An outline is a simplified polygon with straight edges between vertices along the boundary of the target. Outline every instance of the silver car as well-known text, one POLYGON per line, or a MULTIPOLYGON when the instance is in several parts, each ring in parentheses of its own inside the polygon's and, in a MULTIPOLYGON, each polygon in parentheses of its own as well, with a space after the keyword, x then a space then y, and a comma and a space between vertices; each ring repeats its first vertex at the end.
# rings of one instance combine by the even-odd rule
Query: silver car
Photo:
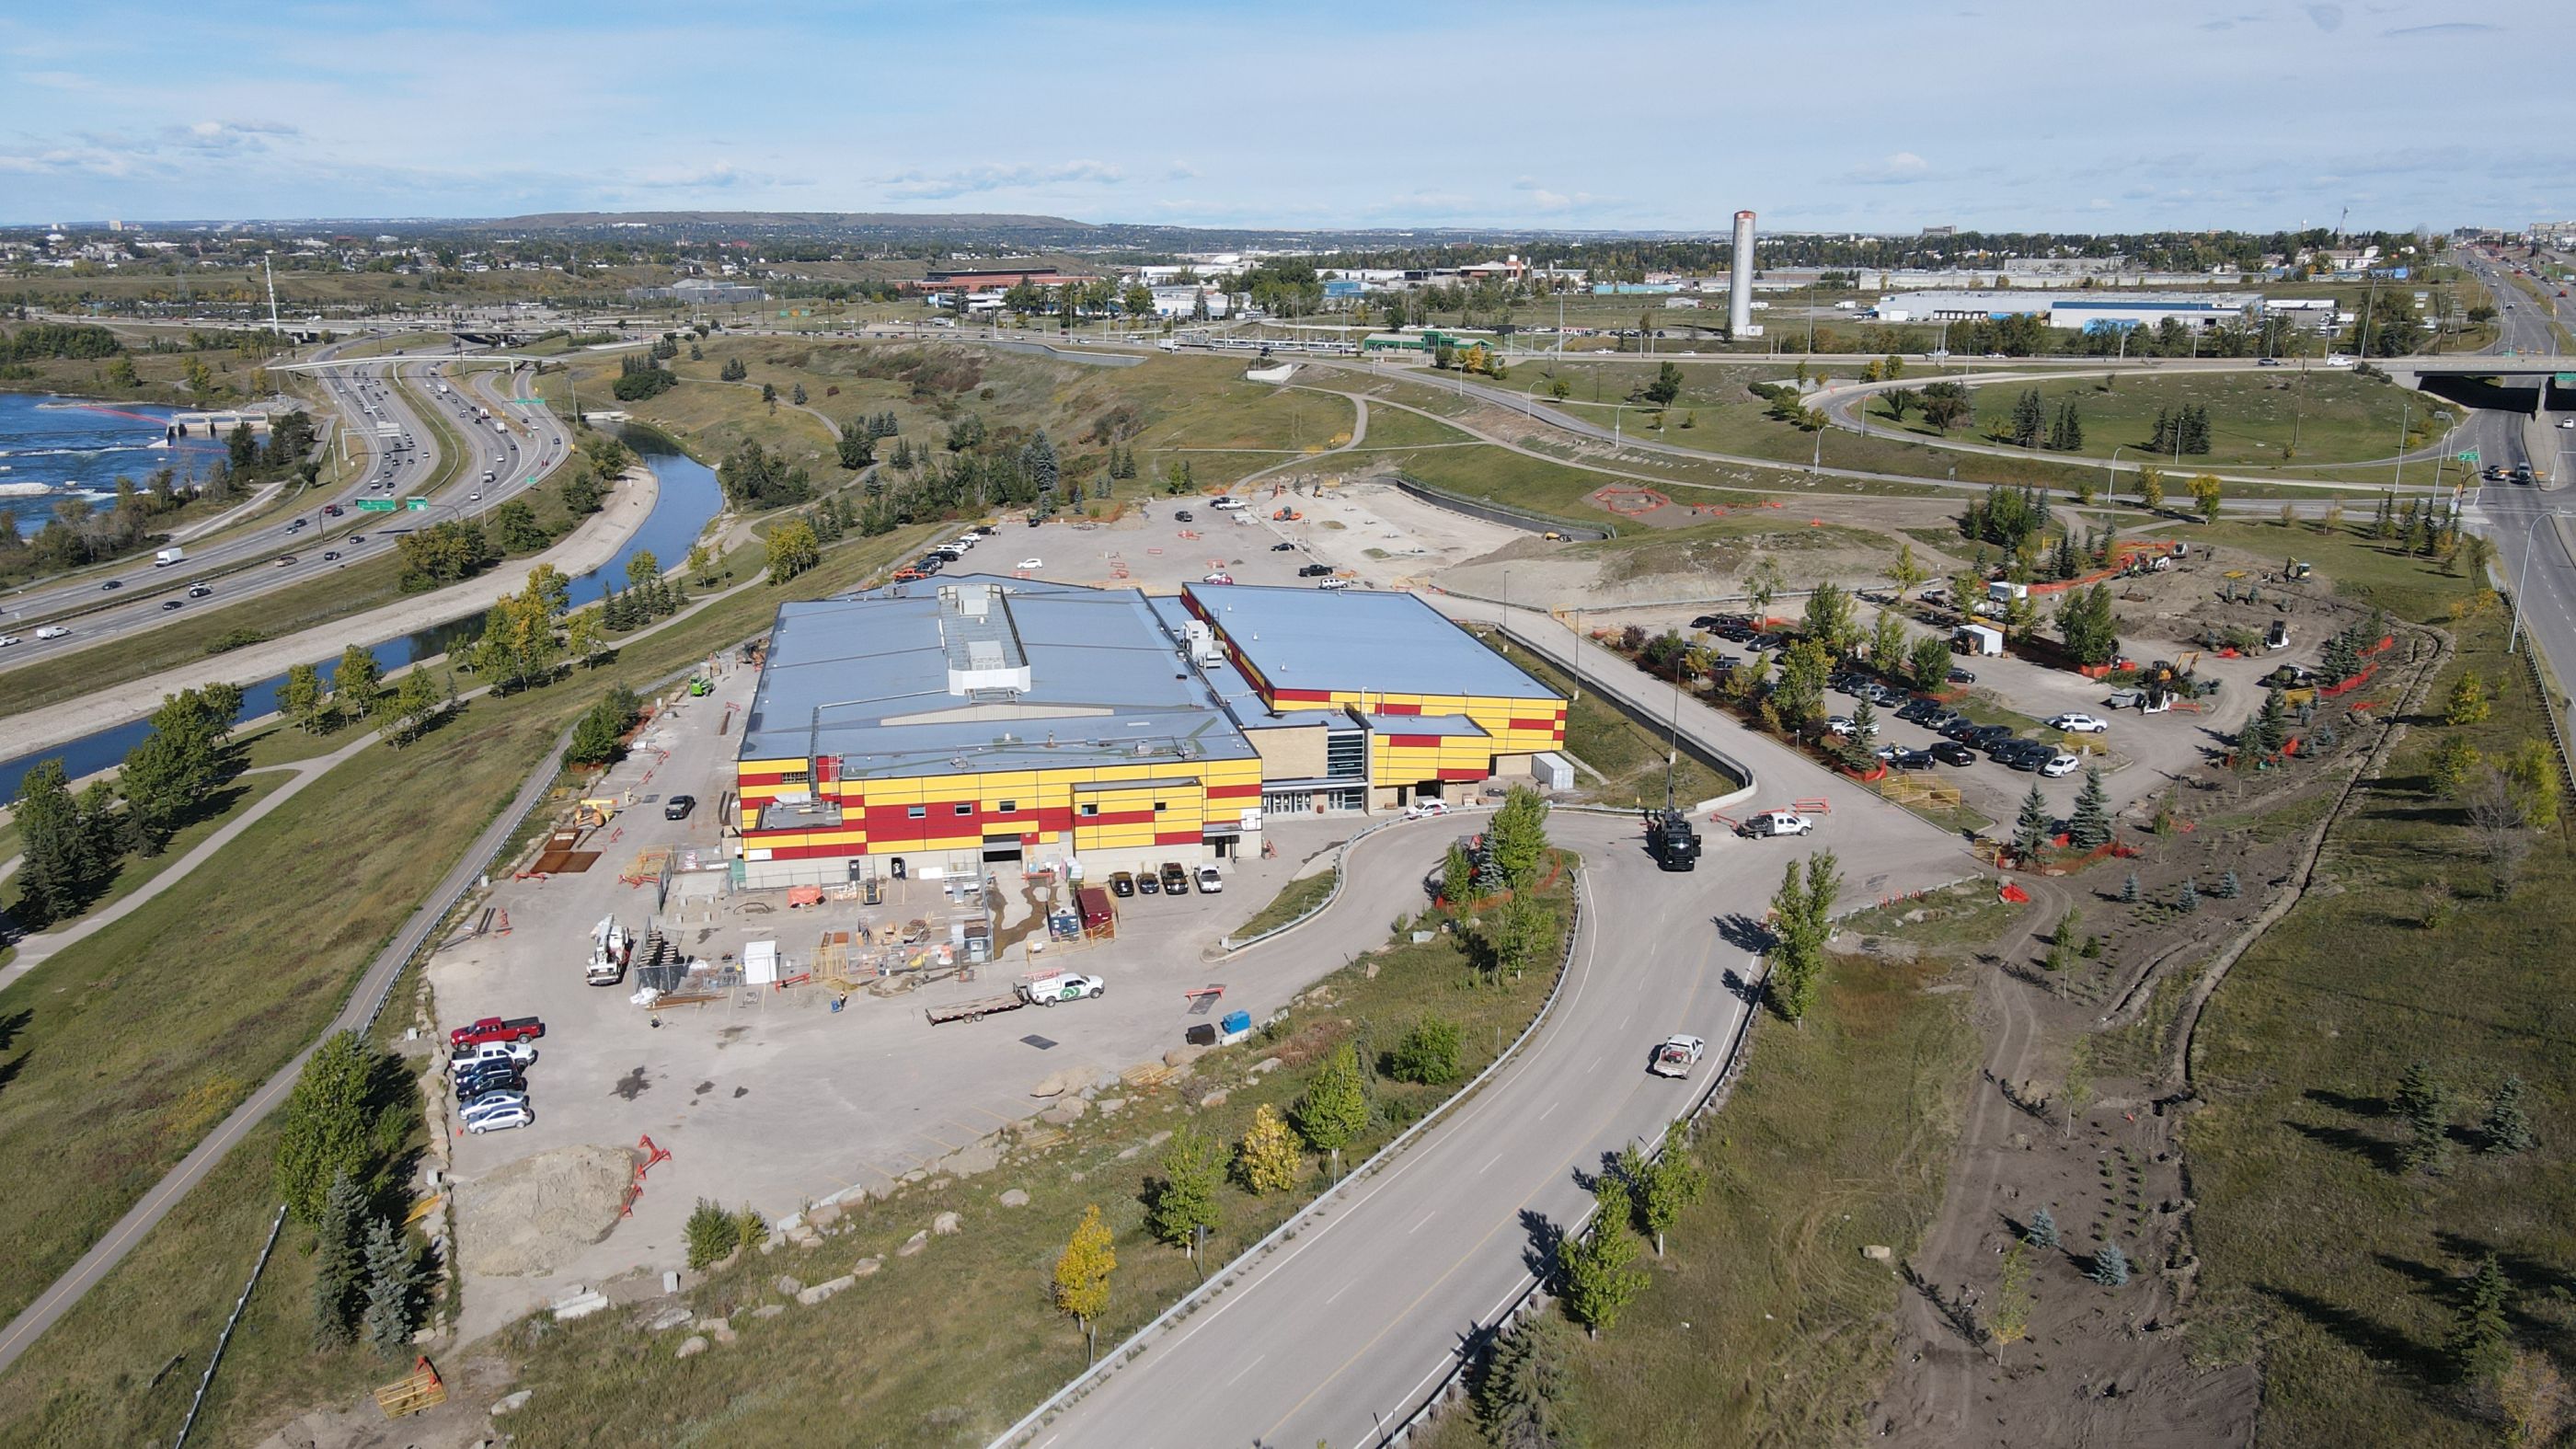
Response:
POLYGON ((523 1104, 498 1109, 480 1116, 469 1115, 465 1126, 468 1132, 478 1134, 490 1131, 515 1129, 533 1124, 533 1112, 523 1104))

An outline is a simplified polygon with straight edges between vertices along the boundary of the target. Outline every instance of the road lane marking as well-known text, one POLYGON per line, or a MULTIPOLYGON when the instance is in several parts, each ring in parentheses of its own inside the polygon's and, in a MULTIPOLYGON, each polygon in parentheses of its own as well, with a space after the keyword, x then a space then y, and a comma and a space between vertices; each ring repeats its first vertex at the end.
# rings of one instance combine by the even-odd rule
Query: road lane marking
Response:
POLYGON ((1549 1105, 1546 1111, 1541 1113, 1537 1120, 1543 1122, 1557 1110, 1558 1106, 1562 1105, 1562 1101, 1549 1105))
POLYGON ((1499 1152, 1480 1169, 1477 1175, 1481 1176, 1493 1166, 1499 1163, 1509 1152, 1499 1152))
POLYGON ((1225 1382, 1225 1387, 1230 1387, 1246 1375, 1265 1358, 1266 1354, 1257 1355, 1225 1382))
POLYGON ((1424 1216, 1413 1228, 1408 1230, 1408 1235, 1418 1233, 1422 1227, 1427 1225, 1437 1214, 1437 1209, 1426 1212, 1424 1216))
POLYGON ((1326 1301, 1326 1306, 1328 1306, 1346 1293, 1353 1284, 1347 1283, 1341 1288, 1336 1290, 1326 1301))

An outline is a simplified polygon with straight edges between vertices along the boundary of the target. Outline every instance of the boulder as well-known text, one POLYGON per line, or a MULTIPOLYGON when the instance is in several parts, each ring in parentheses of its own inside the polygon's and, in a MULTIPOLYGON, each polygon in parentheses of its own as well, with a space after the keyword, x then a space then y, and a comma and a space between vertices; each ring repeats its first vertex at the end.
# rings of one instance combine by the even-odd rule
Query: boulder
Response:
POLYGON ((814 1208, 807 1215, 808 1222, 815 1228, 820 1229, 830 1227, 838 1221, 842 1214, 842 1209, 838 1203, 829 1203, 814 1208))
POLYGON ((809 1287, 796 1295, 796 1300, 799 1304, 810 1306, 820 1303, 850 1286, 856 1281, 855 1275, 845 1275, 809 1287))
POLYGON ((775 1281, 775 1288, 783 1296, 793 1297, 805 1286, 801 1281, 789 1275, 780 1275, 775 1281))
POLYGON ((959 1214, 953 1211, 945 1211, 936 1215, 931 1230, 934 1235, 953 1235, 960 1231, 961 1222, 959 1214))
POLYGON ((1262 1059, 1249 1069, 1251 1074, 1256 1077, 1278 1069, 1284 1065, 1281 1058, 1274 1056, 1262 1059))
POLYGON ((1223 1105, 1229 1099, 1230 1093, 1224 1089, 1217 1089, 1204 1094, 1198 1101, 1198 1106, 1203 1109, 1208 1109, 1223 1105))
POLYGON ((926 1247, 930 1235, 927 1231, 917 1232, 896 1250, 897 1256, 906 1257, 917 1255, 926 1247))
POLYGON ((589 1290, 580 1290, 552 1304, 553 1316, 560 1321, 568 1321, 601 1311, 610 1306, 610 1301, 604 1294, 589 1290))
POLYGON ((786 1311, 785 1305, 773 1303, 762 1305, 752 1311, 752 1316, 756 1319, 766 1320, 780 1316, 786 1311))
POLYGON ((1174 1134, 1172 1130, 1166 1129, 1157 1131, 1148 1138, 1144 1145, 1149 1149, 1160 1147, 1171 1139, 1174 1134))
POLYGON ((666 1309, 647 1324, 649 1332, 662 1332, 689 1324, 693 1316, 692 1310, 683 1304, 666 1309))
POLYGON ((1004 1191, 997 1200, 1001 1206, 1009 1208, 1026 1206, 1030 1200, 1029 1194, 1024 1189, 1015 1188, 1004 1191))
POLYGON ((510 1394, 491 1405, 490 1413, 496 1417, 505 1415, 523 1406, 532 1398, 532 1390, 521 1390, 510 1394))
POLYGON ((1213 1048, 1195 1044, 1184 1044, 1165 1053, 1162 1059, 1164 1066, 1176 1069, 1187 1067, 1213 1048))
POLYGON ((695 1326, 696 1331, 703 1333, 711 1333, 725 1331, 729 1326, 726 1317, 718 1315, 700 1316, 695 1326))
POLYGON ((873 1275, 881 1269, 883 1262, 882 1257, 872 1256, 858 1261, 853 1267, 851 1277, 862 1278, 873 1275))
POLYGON ((1093 1104, 1104 1115, 1112 1114, 1123 1108, 1126 1103, 1124 1098, 1102 1098, 1093 1104))
POLYGON ((1886 1262, 1892 1260, 1893 1254, 1891 1248, 1885 1245, 1870 1244, 1864 1246, 1861 1250, 1863 1256, 1871 1261, 1886 1262))
POLYGON ((1079 1120, 1090 1107, 1091 1103, 1080 1097, 1066 1097, 1039 1114, 1039 1120, 1057 1126, 1069 1125, 1079 1120))
POLYGON ((1116 1154, 1117 1160, 1124 1161, 1133 1160, 1141 1154, 1143 1147, 1139 1144, 1126 1147, 1116 1154))
POLYGON ((675 1353, 676 1358, 685 1359, 704 1352, 709 1348, 709 1342, 707 1338, 697 1335, 692 1335, 680 1344, 675 1353))
POLYGON ((728 1322, 719 1325, 709 1334, 717 1345, 730 1345, 737 1341, 738 1335, 728 1322))

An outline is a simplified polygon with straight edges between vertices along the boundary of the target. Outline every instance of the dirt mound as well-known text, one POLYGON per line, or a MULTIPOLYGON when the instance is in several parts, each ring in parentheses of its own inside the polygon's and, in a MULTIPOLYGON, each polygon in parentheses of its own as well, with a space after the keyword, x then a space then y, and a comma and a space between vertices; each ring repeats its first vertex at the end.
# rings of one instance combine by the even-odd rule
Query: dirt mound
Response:
POLYGON ((577 1250, 602 1240, 617 1222, 635 1159, 630 1150, 583 1145, 552 1150, 505 1166, 476 1181, 458 1183, 459 1235, 463 1268, 471 1275, 522 1276, 547 1273, 577 1250))

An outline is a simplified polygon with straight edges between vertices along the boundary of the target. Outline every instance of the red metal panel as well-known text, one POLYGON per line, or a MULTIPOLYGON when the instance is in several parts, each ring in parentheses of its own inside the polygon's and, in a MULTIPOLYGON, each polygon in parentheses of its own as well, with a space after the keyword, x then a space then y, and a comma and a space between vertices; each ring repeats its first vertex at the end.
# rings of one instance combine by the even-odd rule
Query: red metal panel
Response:
POLYGON ((1236 785, 1211 786, 1204 792, 1209 801, 1244 798, 1257 798, 1262 792, 1262 786, 1256 782, 1236 785))
POLYGON ((1517 731, 1540 731, 1561 728, 1562 721, 1554 717, 1540 717, 1538 718, 1514 718, 1508 721, 1508 728, 1517 731))
POLYGON ((1422 706, 1417 703, 1400 703, 1389 701, 1381 701, 1372 712, 1385 715, 1420 716, 1423 712, 1422 706))
POLYGON ((1470 769, 1441 769, 1437 771, 1436 778, 1443 781, 1473 781, 1482 780, 1488 774, 1488 770, 1468 768, 1470 769))
POLYGON ((1161 832, 1157 832, 1155 839, 1156 845, 1177 844, 1203 844, 1203 837, 1200 830, 1193 828, 1188 830, 1161 832))
POLYGON ((1435 735, 1422 735, 1394 734, 1386 737, 1392 748, 1438 748, 1443 737, 1435 735))
POLYGON ((1331 693, 1325 690, 1281 688, 1274 691, 1272 697, 1277 702, 1330 704, 1331 693))

